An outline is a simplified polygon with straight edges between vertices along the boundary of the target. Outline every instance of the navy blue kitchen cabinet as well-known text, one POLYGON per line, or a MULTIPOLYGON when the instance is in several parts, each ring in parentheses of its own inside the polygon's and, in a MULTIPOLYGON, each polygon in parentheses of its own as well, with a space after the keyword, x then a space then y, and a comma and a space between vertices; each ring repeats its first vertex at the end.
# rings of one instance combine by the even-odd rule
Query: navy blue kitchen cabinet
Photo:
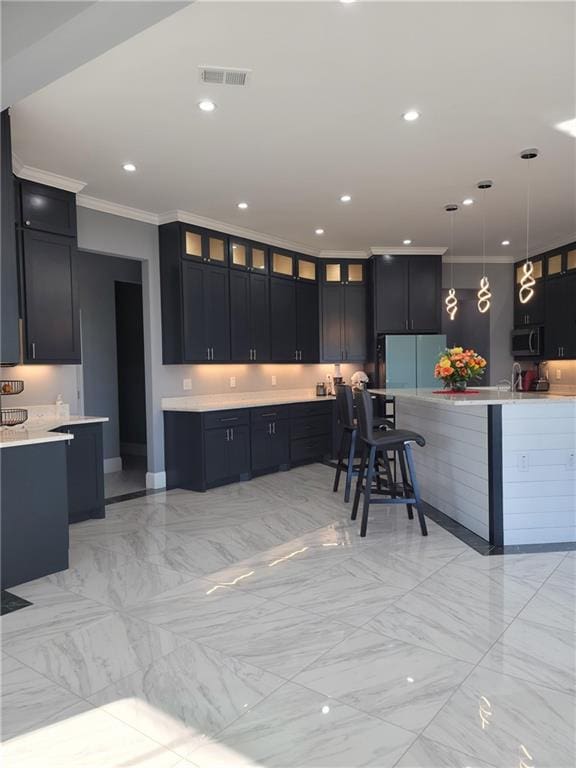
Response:
POLYGON ((16 211, 15 186, 12 171, 12 155, 9 110, 4 110, 0 115, 1 195, 1 211, 0 298, 0 364, 15 364, 19 362, 20 356, 19 329, 18 274, 16 240, 16 211))
POLYGON ((46 185, 24 180, 19 180, 21 221, 22 225, 25 229, 30 229, 73 237, 77 236, 76 211, 76 199, 73 193, 46 185))
POLYGON ((266 275, 242 271, 230 270, 230 298, 231 358, 233 362, 269 362, 271 357, 270 352, 270 315, 269 280, 266 275))
POLYGON ((164 411, 165 453, 167 487, 203 491, 216 486, 248 479, 255 474, 285 469, 297 464, 322 460, 332 454, 334 401, 329 399, 291 405, 258 407, 206 412, 164 411))
POLYGON ((94 518, 105 518, 105 501, 103 461, 103 444, 102 423, 93 423, 59 427, 53 431, 73 434, 73 439, 66 443, 66 460, 69 522, 74 523, 94 518))
POLYGON ((321 362, 362 362, 366 360, 367 351, 366 306, 366 265, 361 261, 326 261, 322 266, 321 293, 320 299, 321 307, 321 362))

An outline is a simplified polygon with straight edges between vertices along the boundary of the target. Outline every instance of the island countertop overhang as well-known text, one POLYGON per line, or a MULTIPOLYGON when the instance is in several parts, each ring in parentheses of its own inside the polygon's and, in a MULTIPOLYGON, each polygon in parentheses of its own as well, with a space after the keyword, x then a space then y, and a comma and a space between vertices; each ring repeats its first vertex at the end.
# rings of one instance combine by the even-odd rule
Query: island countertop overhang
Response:
POLYGON ((412 389, 406 388, 370 389, 371 393, 375 395, 411 399, 422 402, 437 404, 445 404, 457 406, 477 406, 500 405, 562 404, 573 403, 576 408, 576 395, 563 395, 546 392, 514 392, 500 391, 496 388, 484 387, 475 388, 478 394, 448 394, 439 393, 432 389, 412 389))

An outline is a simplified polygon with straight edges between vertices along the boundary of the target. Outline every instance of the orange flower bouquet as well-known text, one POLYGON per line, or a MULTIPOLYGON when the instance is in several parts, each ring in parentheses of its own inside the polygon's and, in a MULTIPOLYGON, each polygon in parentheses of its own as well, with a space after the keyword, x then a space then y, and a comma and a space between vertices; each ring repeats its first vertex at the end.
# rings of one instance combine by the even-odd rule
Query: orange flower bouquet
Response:
POLYGON ((444 387, 453 391, 464 391, 470 380, 480 378, 484 373, 487 365, 486 360, 479 355, 473 350, 460 347, 448 348, 442 353, 434 371, 435 378, 441 379, 444 383, 444 387))

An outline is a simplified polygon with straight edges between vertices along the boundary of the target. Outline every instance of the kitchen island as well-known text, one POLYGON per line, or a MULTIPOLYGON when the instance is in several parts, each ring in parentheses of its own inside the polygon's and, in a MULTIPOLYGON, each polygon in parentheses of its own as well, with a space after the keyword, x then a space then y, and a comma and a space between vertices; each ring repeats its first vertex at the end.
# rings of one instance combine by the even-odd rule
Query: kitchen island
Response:
POLYGON ((532 392, 502 392, 494 388, 477 388, 477 394, 436 394, 430 389, 393 389, 371 390, 375 394, 396 397, 396 427, 417 431, 426 439, 426 447, 414 449, 417 473, 424 501, 495 546, 576 542, 576 397, 532 392))
POLYGON ((27 408, 31 418, 22 427, 0 428, 1 541, 1 587, 5 589, 68 568, 68 526, 71 521, 104 516, 103 458, 102 453, 102 423, 109 420, 105 417, 56 415, 52 406, 46 407, 32 406, 27 408))

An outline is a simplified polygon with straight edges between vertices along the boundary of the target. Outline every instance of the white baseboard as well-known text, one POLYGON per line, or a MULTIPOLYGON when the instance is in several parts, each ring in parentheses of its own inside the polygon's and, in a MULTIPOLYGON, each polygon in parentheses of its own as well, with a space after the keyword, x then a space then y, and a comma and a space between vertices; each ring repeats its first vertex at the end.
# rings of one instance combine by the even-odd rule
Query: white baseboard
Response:
POLYGON ((146 472, 146 488, 155 489, 160 489, 166 487, 166 471, 157 472, 156 473, 150 472, 146 472))
POLYGON ((109 458, 104 458, 104 472, 105 474, 122 471, 122 459, 119 455, 119 457, 109 458))

